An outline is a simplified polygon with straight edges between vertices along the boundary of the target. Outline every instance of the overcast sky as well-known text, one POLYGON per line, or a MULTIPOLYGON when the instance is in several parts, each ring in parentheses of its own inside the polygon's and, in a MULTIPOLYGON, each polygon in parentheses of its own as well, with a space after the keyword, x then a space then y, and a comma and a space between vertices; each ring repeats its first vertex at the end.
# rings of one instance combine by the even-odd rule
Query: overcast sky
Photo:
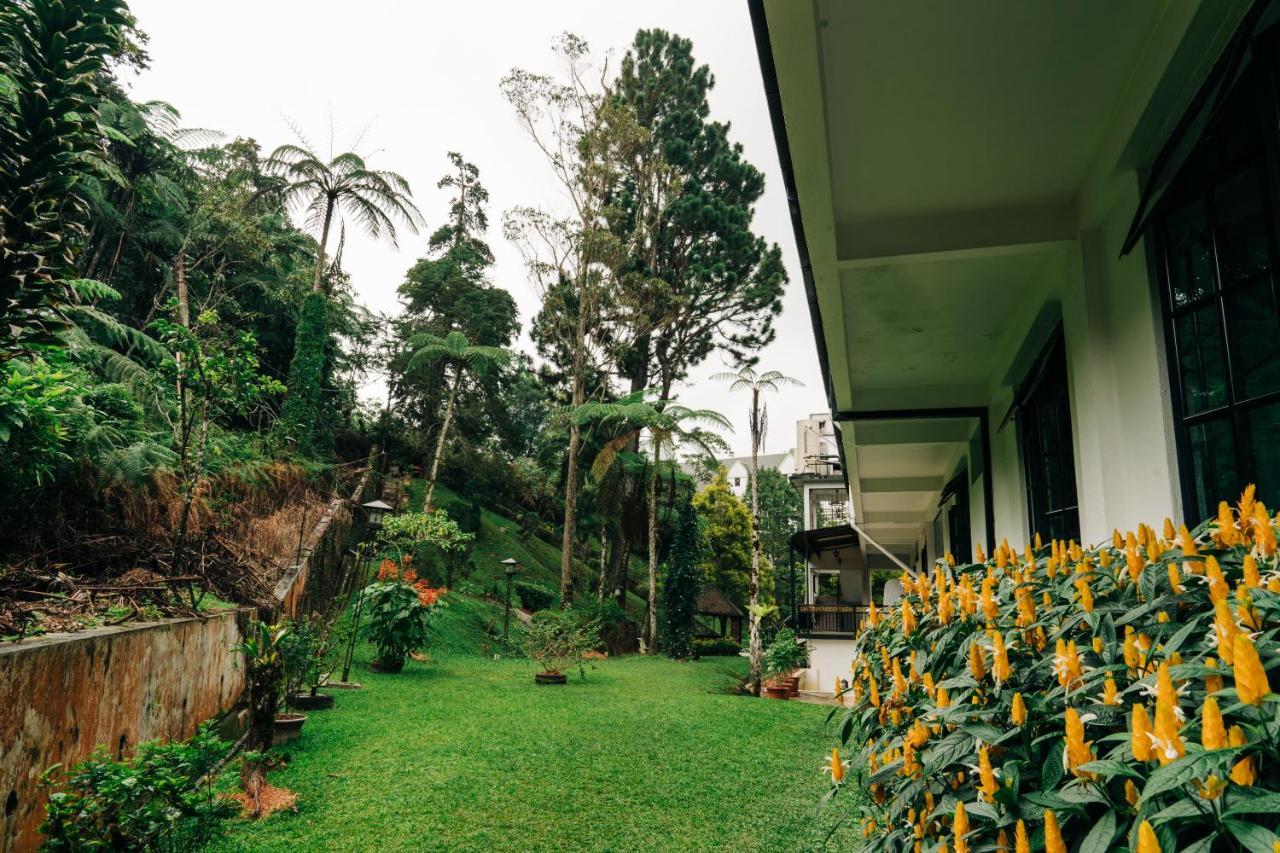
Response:
MULTIPOLYGON (((615 65, 638 28, 662 27, 692 39, 696 59, 711 66, 717 84, 710 94, 712 118, 732 123, 731 136, 766 177, 766 191, 756 210, 756 230, 781 246, 790 277, 775 343, 762 352, 761 369, 778 369, 806 383, 771 398, 767 450, 780 453, 794 444, 793 419, 826 409, 810 323, 747 10, 742 0, 650 0, 627 4, 582 0, 471 2, 224 0, 214 4, 175 0, 131 0, 141 27, 150 37, 151 67, 131 82, 135 98, 165 100, 181 110, 184 125, 255 138, 265 150, 292 139, 289 120, 299 126, 321 154, 328 150, 331 118, 336 150, 348 150, 364 130, 360 151, 377 168, 396 170, 408 179, 428 225, 421 235, 402 234, 399 249, 348 230, 344 262, 360 300, 376 312, 398 311, 396 288, 408 268, 423 252, 427 236, 444 218, 448 195, 434 186, 447 167, 446 152, 458 151, 478 166, 491 196, 489 240, 497 257, 492 280, 514 294, 523 326, 519 346, 531 352, 526 329, 539 304, 516 250, 500 236, 501 212, 516 205, 558 206, 559 196, 544 163, 520 129, 498 89, 499 79, 514 66, 551 73, 560 69, 549 49, 553 38, 566 29, 584 37, 596 51, 612 50, 615 65)), ((715 355, 677 393, 685 402, 721 411, 735 423, 736 434, 727 437, 737 454, 750 451, 745 412, 750 400, 707 378, 727 366, 715 355)))

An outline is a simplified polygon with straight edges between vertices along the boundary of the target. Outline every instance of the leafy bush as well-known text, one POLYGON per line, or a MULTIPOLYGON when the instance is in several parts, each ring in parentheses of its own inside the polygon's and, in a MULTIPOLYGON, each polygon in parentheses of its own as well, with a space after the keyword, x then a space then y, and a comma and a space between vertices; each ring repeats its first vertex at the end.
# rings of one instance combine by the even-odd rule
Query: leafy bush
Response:
POLYGON ((556 594, 545 587, 534 583, 522 581, 515 581, 514 588, 518 599, 522 608, 528 611, 534 612, 548 609, 554 606, 556 599, 556 594))
POLYGON ((205 778, 228 750, 228 744, 216 737, 211 724, 205 724, 189 742, 140 744, 134 759, 113 761, 101 750, 74 768, 64 785, 56 781, 62 765, 54 765, 43 774, 42 783, 53 788, 40 831, 47 837, 43 848, 48 851, 194 849, 212 838, 220 820, 234 813, 234 805, 214 794, 213 779, 205 778))
POLYGON ((565 674, 570 668, 577 667, 580 675, 585 678, 586 671, 587 653, 593 651, 598 642, 599 634, 599 624, 593 620, 585 620, 578 614, 570 610, 544 610, 534 614, 526 629, 524 643, 525 653, 541 667, 540 673, 565 674))
POLYGON ((769 676, 786 676, 798 669, 806 668, 809 663, 809 651, 807 646, 798 639, 794 631, 788 627, 777 631, 774 638, 765 651, 762 662, 765 673, 769 676))
POLYGON ((1275 729, 1280 697, 1271 693, 1266 667, 1279 665, 1280 579, 1275 523, 1249 488, 1234 509, 1223 503, 1218 516, 1190 532, 1165 520, 1162 535, 1145 526, 1089 551, 1061 541, 1017 553, 1002 542, 991 560, 958 567, 949 556, 930 576, 904 577, 903 603, 888 615, 873 612, 860 638, 842 740, 855 751, 851 762, 832 754, 828 767, 839 789, 852 777, 871 795, 850 801, 872 850, 905 849, 920 841, 925 849, 986 850, 1001 849, 1171 850, 1272 849, 1279 820, 1280 776, 1275 729))
POLYGON ((380 664, 385 668, 393 670, 401 666, 409 652, 424 648, 428 640, 428 626, 445 590, 432 588, 424 581, 418 580, 407 559, 400 565, 391 560, 384 560, 380 566, 376 581, 362 590, 364 622, 362 631, 366 637, 378 650, 380 664))
POLYGON ((732 638, 726 638, 704 639, 698 638, 693 641, 695 654, 700 657, 715 656, 735 656, 740 654, 742 650, 742 645, 732 638))

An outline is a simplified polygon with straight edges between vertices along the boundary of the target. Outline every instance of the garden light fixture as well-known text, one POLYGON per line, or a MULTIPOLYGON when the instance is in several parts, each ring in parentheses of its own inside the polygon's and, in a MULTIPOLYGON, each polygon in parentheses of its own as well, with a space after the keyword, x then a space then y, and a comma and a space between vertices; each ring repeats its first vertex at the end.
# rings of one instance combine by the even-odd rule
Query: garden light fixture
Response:
POLYGON ((372 528, 377 528, 381 527, 384 515, 388 512, 392 511, 392 507, 381 500, 373 500, 362 505, 362 508, 366 511, 368 524, 372 528))
POLYGON ((507 579, 506 602, 504 617, 504 642, 509 642, 509 626, 511 603, 512 584, 519 565, 518 561, 513 558, 508 558, 500 562, 504 567, 507 579))

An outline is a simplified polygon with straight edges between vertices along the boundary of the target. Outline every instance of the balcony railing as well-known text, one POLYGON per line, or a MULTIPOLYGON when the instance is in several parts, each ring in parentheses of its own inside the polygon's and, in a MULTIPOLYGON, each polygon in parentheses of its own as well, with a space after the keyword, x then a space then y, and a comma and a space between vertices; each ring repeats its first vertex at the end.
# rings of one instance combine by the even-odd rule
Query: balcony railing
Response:
POLYGON ((854 637, 868 615, 868 609, 865 605, 843 604, 800 604, 798 608, 798 632, 804 636, 813 636, 817 635, 854 637))

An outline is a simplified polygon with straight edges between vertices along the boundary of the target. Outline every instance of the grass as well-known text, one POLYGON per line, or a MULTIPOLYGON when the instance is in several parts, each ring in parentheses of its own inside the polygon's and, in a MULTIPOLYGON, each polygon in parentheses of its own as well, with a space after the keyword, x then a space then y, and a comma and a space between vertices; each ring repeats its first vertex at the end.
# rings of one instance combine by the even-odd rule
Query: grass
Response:
MULTIPOLYGON (((411 662, 400 675, 373 674, 364 669, 368 648, 357 668, 364 690, 338 693, 335 709, 311 714, 301 739, 287 747, 288 766, 271 774, 271 781, 299 793, 298 812, 278 814, 262 822, 233 821, 214 849, 222 851, 367 850, 792 850, 819 847, 834 814, 814 815, 826 786, 818 765, 832 742, 826 707, 729 695, 725 691, 742 672, 743 660, 722 658, 682 664, 659 658, 628 657, 604 661, 582 681, 573 676, 566 687, 536 687, 528 660, 442 654, 427 663, 411 662)), ((483 614, 456 607, 450 617, 456 643, 466 642, 464 623, 483 614)), ((842 829, 832 844, 850 846, 842 829)))

